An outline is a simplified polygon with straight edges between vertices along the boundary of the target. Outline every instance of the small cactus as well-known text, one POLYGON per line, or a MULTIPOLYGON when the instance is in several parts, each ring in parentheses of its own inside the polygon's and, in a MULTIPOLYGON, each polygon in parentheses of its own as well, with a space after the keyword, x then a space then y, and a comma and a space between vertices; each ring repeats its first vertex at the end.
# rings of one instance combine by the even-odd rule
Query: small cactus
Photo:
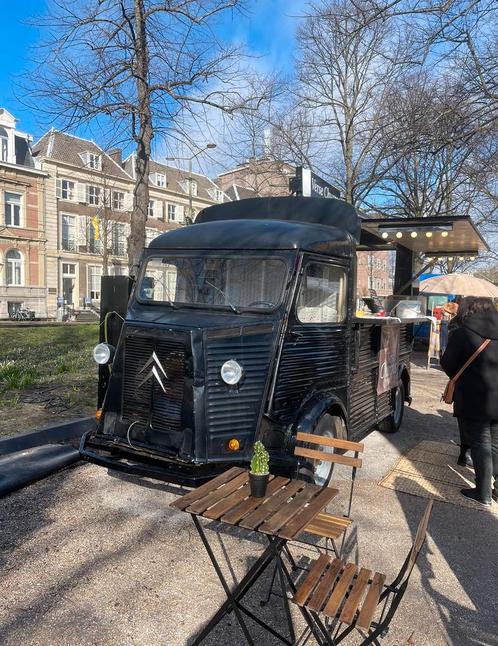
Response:
POLYGON ((255 475, 264 475, 269 473, 269 455, 262 442, 256 441, 254 445, 254 451, 253 456, 251 460, 251 464, 250 469, 251 473, 255 475))

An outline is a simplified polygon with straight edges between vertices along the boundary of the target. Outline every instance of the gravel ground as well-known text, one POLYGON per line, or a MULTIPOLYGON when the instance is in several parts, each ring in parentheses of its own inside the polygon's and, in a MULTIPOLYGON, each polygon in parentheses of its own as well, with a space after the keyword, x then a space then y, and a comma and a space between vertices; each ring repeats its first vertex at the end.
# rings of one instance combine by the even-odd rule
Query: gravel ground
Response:
MULTIPOLYGON (((87 464, 64 471, 0 501, 0 642, 1 646, 48 645, 185 645, 224 600, 224 594, 189 516, 167 507, 178 493, 178 488, 153 481, 140 481, 124 476, 109 476, 103 468, 87 464)), ((387 645, 497 645, 497 518, 485 512, 435 502, 426 549, 419 560, 406 595, 383 643, 387 645)), ((360 474, 354 505, 356 527, 348 543, 349 558, 394 577, 408 551, 425 500, 379 487, 376 482, 391 468, 399 454, 423 439, 457 440, 456 423, 439 399, 445 379, 439 371, 413 368, 414 403, 407 411, 401 432, 388 437, 373 432, 366 441, 365 465, 360 474)), ((211 524, 206 525, 218 554, 230 557, 226 576, 239 578, 260 553, 264 543, 255 535, 211 524)), ((265 581, 250 592, 247 605, 284 631, 284 614, 278 598, 263 610, 259 606, 265 581)), ((245 643, 235 619, 228 616, 205 643, 209 646, 245 643)), ((272 645, 274 640, 250 624, 257 644, 272 645)), ((314 556, 310 550, 296 550, 297 557, 314 556)), ((346 501, 344 496, 334 504, 335 512, 346 501)), ((294 612, 297 626, 303 626, 300 617, 294 612)), ((358 638, 347 639, 344 644, 358 643, 358 638)))

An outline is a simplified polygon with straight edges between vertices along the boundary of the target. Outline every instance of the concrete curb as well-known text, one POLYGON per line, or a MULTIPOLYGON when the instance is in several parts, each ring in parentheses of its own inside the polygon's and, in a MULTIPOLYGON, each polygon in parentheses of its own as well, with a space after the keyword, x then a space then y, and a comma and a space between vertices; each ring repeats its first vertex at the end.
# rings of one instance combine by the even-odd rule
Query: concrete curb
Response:
POLYGON ((92 417, 85 417, 40 429, 10 436, 4 438, 0 438, 0 456, 52 443, 57 443, 79 438, 86 432, 95 428, 95 419, 92 417))

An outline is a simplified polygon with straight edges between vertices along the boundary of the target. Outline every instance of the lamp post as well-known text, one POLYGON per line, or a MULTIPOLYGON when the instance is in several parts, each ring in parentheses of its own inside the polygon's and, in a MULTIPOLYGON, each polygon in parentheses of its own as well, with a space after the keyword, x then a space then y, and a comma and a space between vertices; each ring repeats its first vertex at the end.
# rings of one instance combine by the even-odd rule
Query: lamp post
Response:
POLYGON ((206 146, 193 155, 187 158, 188 157, 181 158, 167 157, 166 160, 177 161, 188 161, 188 216, 192 221, 192 216, 193 208, 192 204, 193 200, 192 189, 192 163, 194 159, 207 150, 216 148, 218 144, 212 143, 208 143, 206 146))

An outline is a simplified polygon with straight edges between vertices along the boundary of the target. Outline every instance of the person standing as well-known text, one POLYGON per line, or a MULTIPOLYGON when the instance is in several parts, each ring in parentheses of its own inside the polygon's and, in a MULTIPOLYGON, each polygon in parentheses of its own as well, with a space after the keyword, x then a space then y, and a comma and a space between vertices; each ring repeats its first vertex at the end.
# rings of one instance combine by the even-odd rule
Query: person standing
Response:
POLYGON ((464 371, 456 382, 454 394, 454 414, 458 421, 463 444, 469 444, 476 477, 476 487, 471 489, 461 489, 462 495, 483 505, 490 506, 493 496, 498 497, 498 313, 490 298, 471 297, 463 299, 459 313, 459 326, 450 333, 446 350, 441 358, 441 366, 450 378, 456 375, 465 363, 487 338, 491 341, 464 371))

